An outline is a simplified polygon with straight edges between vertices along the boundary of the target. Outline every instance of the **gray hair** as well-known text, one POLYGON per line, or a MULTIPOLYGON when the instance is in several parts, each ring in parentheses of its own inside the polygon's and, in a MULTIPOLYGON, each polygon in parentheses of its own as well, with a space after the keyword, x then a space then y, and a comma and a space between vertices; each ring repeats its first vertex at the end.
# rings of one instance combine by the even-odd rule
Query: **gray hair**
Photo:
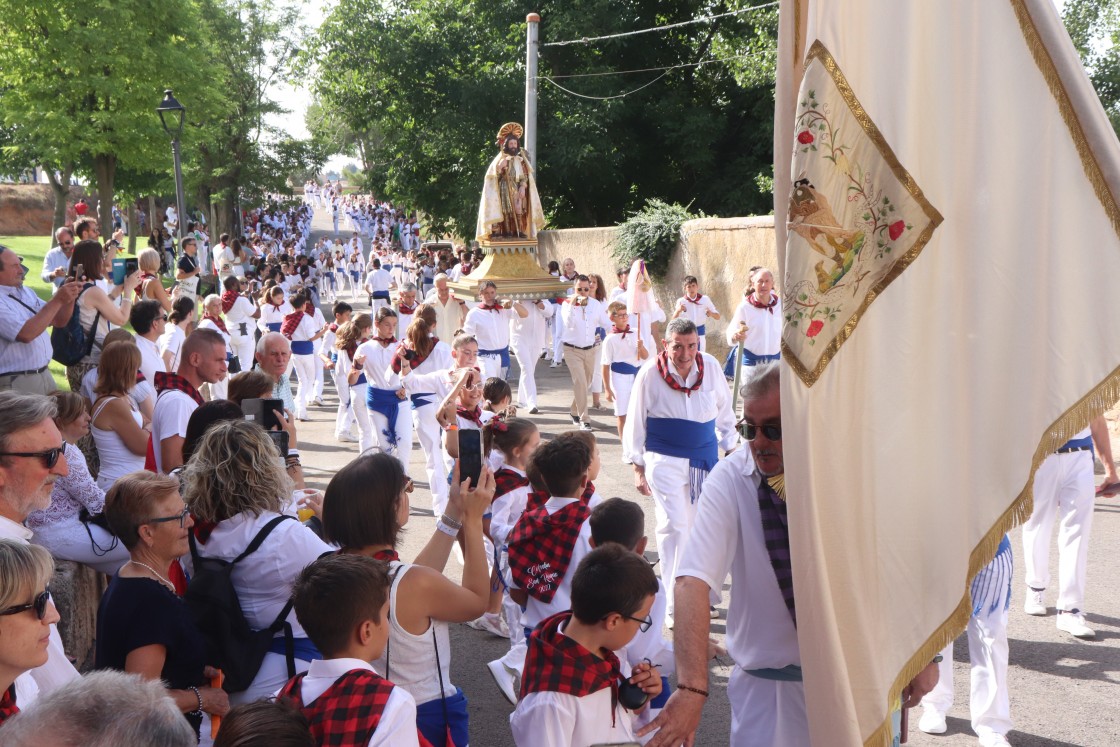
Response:
POLYGON ((492 288, 496 290, 497 286, 495 282, 490 280, 486 280, 479 287, 479 291, 490 289, 492 288))
POLYGON ((776 361, 770 361, 751 367, 745 367, 746 381, 740 389, 740 396, 744 402, 764 398, 780 387, 780 363, 776 361))
POLYGON ((433 277, 433 284, 443 281, 444 282, 448 282, 449 278, 447 274, 442 272, 437 274, 433 277))
POLYGON ((415 284, 410 282, 411 283, 405 283, 401 286, 400 291, 403 292, 416 292, 417 288, 415 284))
MULTIPOLYGON (((46 420, 55 418, 58 414, 57 405, 54 399, 43 395, 21 393, 14 391, 0 392, 0 410, 4 415, 0 420, 0 452, 11 451, 10 439, 15 433, 35 426, 46 420)), ((1 462, 7 458, 0 458, 1 462)))
POLYGON ((63 234, 69 234, 73 238, 74 234, 73 230, 67 225, 63 225, 56 229, 54 233, 54 238, 56 242, 60 242, 61 238, 63 234))
POLYGON ((212 304, 221 304, 221 296, 214 294, 210 294, 205 297, 202 304, 204 309, 208 308, 212 304))
POLYGON ((696 324, 691 320, 685 316, 681 316, 670 321, 666 326, 664 335, 664 339, 668 340, 674 335, 681 335, 698 334, 698 330, 696 324))
POLYGON ((197 736, 159 680, 146 680, 138 675, 109 670, 90 673, 38 697, 34 706, 8 720, 3 727, 4 744, 8 747, 36 747, 47 744, 63 747, 192 747, 197 744, 197 736))
POLYGON ((268 342, 277 341, 283 341, 290 350, 291 343, 284 335, 278 332, 269 332, 261 336, 257 343, 255 351, 258 355, 267 355, 268 342))

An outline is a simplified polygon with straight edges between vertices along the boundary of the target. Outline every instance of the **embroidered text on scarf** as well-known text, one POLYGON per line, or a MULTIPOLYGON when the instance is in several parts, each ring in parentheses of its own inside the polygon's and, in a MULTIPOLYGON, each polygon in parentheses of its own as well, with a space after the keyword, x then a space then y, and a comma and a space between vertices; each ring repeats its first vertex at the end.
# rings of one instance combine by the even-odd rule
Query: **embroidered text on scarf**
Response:
POLYGON ((697 367, 697 378, 694 384, 690 387, 686 387, 677 382, 671 371, 667 352, 663 351, 657 355, 657 369, 660 375, 669 387, 675 391, 683 392, 690 397, 692 392, 699 390, 703 383, 704 377, 704 368, 703 355, 698 353, 695 358, 695 362, 697 367))
POLYGON ((518 587, 545 604, 551 602, 570 565, 573 550, 583 525, 590 515, 590 510, 583 501, 577 500, 550 514, 544 506, 524 512, 508 537, 509 561, 512 576, 518 587))

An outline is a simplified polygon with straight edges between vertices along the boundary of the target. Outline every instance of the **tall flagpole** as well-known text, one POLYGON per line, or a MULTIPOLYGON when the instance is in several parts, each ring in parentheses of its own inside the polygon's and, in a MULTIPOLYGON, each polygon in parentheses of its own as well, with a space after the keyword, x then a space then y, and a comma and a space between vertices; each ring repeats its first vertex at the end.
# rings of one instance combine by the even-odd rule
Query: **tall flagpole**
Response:
POLYGON ((527 28, 526 89, 525 102, 524 129, 524 140, 523 147, 527 150, 534 169, 539 171, 539 156, 536 148, 537 142, 537 104, 538 88, 537 79, 539 40, 538 36, 540 15, 536 13, 531 13, 526 16, 527 28))

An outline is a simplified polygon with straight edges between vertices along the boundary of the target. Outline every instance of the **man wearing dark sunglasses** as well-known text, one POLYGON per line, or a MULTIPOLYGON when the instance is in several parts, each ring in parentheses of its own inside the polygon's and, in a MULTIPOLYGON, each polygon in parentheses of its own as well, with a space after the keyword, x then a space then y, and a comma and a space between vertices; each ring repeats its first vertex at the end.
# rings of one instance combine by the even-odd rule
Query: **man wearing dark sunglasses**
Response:
POLYGON ((73 230, 65 225, 58 228, 54 234, 55 246, 46 253, 40 278, 45 282, 53 283, 56 288, 60 288, 68 273, 68 269, 75 242, 73 230))
MULTIPOLYGON (((53 398, 35 394, 9 392, 0 392, 0 477, 0 538, 29 543, 34 533, 22 524, 30 512, 47 508, 50 504, 51 490, 55 480, 69 473, 61 435, 53 420, 58 412, 53 398)), ((67 658, 57 631, 52 624, 47 663, 32 670, 29 675, 41 693, 48 692, 78 677, 78 673, 67 658)))

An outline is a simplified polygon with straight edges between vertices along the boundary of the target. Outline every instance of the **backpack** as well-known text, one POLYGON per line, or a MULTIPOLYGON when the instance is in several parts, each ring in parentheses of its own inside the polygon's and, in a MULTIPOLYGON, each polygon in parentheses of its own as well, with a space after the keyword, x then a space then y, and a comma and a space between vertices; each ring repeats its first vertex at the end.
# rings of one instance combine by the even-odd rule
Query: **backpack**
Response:
POLYGON ((222 688, 230 693, 242 692, 250 686, 272 644, 276 633, 283 629, 286 643, 286 656, 289 679, 295 676, 294 643, 291 625, 286 620, 294 604, 290 598, 271 625, 261 630, 253 630, 245 619, 232 579, 232 572, 236 564, 257 550, 275 527, 283 521, 296 518, 286 514, 273 519, 260 530, 244 552, 229 562, 199 555, 193 531, 188 536, 194 571, 183 598, 206 642, 209 655, 207 661, 222 670, 224 677, 222 688))
POLYGON ((55 326, 52 330, 50 338, 52 349, 52 358, 59 363, 66 366, 75 365, 91 353, 96 337, 96 331, 100 318, 100 312, 96 313, 93 323, 88 332, 81 326, 79 302, 82 295, 95 284, 87 283, 77 297, 71 317, 64 326, 55 326))

